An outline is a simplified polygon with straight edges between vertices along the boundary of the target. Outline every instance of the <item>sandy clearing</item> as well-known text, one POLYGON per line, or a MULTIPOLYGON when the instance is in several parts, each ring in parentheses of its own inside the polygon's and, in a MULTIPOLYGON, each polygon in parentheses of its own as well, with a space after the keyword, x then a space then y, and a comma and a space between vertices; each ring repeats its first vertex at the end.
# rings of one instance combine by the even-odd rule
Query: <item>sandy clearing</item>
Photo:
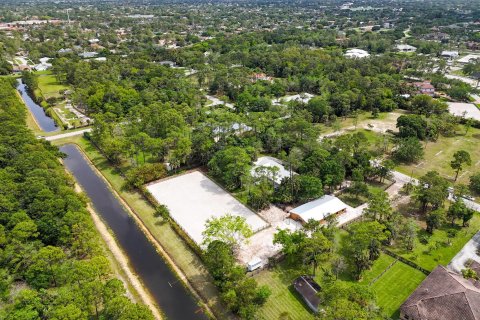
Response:
POLYGON ((202 233, 205 229, 205 224, 207 220, 215 217, 220 217, 226 214, 230 214, 244 217, 254 233, 265 228, 269 225, 261 217, 252 211, 210 179, 206 175, 196 170, 191 172, 187 173, 148 184, 146 188, 159 203, 167 206, 171 216, 189 236, 194 241, 199 245, 203 242, 203 237, 202 233))

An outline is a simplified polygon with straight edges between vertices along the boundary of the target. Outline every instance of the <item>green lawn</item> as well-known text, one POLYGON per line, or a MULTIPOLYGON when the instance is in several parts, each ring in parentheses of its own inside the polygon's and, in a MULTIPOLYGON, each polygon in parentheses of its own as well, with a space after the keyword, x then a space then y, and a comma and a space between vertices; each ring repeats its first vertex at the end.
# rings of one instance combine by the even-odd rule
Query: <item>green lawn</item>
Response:
POLYGON ((59 91, 68 89, 68 87, 58 82, 55 76, 49 71, 43 71, 43 72, 36 73, 39 75, 38 79, 38 84, 41 91, 46 100, 51 97, 62 97, 59 91))
POLYGON ((459 135, 452 137, 441 137, 435 142, 429 142, 426 147, 424 159, 417 164, 405 165, 398 166, 397 169, 403 173, 417 177, 421 176, 431 170, 436 170, 443 176, 453 182, 455 174, 450 165, 454 153, 459 150, 464 150, 470 153, 472 161, 472 165, 464 169, 460 174, 457 183, 468 184, 470 175, 480 170, 480 148, 478 147, 480 143, 480 129, 470 128, 468 134, 464 135, 465 131, 463 127, 459 126, 459 135))
POLYGON ((280 266, 279 266, 273 270, 262 270, 259 274, 255 275, 255 279, 262 285, 266 284, 270 287, 272 294, 269 298, 264 306, 260 309, 258 314, 260 319, 282 319, 301 320, 314 319, 314 315, 310 312, 308 308, 297 294, 292 287, 292 281, 299 275, 294 273, 289 272, 280 266))
POLYGON ((360 281, 360 283, 368 285, 385 270, 388 266, 392 264, 395 260, 394 258, 388 255, 382 253, 379 258, 374 263, 371 269, 364 272, 360 281))
MULTIPOLYGON (((372 280, 381 275, 371 286, 377 297, 378 306, 384 310, 386 315, 393 317, 398 316, 398 310, 401 305, 423 280, 426 276, 421 272, 397 260, 383 275, 382 272, 396 260, 385 254, 381 254, 378 260, 376 260, 370 270, 366 270, 360 283, 361 285, 369 286, 372 280)), ((277 266, 271 270, 264 270, 254 276, 259 284, 266 284, 272 289, 272 295, 264 306, 260 309, 259 314, 260 318, 267 319, 314 319, 313 314, 308 311, 308 307, 303 303, 301 299, 293 290, 291 285, 293 280, 303 272, 297 268, 291 268, 291 270, 285 262, 277 266)), ((347 283, 354 283, 353 280, 339 280, 336 281, 343 281, 347 283)), ((321 282, 321 275, 317 275, 316 282, 321 282)))
POLYGON ((376 293, 378 305, 383 308, 383 309, 386 314, 394 319, 398 318, 398 310, 401 305, 423 280, 426 276, 425 274, 399 261, 398 261, 387 271, 371 286, 376 293))
MULTIPOLYGON (((480 228, 480 214, 475 214, 471 220, 469 227, 462 228, 456 227, 458 231, 456 235, 453 239, 449 239, 447 235, 447 230, 451 228, 449 224, 447 224, 440 230, 434 230, 433 234, 429 239, 427 244, 422 244, 417 237, 414 249, 411 253, 401 248, 392 248, 396 253, 401 255, 405 258, 414 262, 424 268, 431 271, 440 264, 443 265, 447 265, 451 260, 472 237, 480 228)), ((423 230, 421 230, 418 235, 427 233, 423 230)))
MULTIPOLYGON (((338 198, 347 204, 355 208, 367 202, 368 201, 368 197, 361 195, 357 197, 351 194, 347 191, 343 191, 339 196, 338 194, 338 198)), ((386 180, 382 183, 381 183, 377 181, 368 181, 366 182, 368 189, 371 194, 375 194, 384 190, 391 182, 387 180, 386 180)))

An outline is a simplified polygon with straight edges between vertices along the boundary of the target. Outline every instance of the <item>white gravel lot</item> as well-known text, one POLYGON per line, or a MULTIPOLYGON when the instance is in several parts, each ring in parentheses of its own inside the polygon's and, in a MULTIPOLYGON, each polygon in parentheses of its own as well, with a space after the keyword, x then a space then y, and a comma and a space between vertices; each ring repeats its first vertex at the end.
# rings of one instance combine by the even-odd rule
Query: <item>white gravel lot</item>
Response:
POLYGON ((206 221, 210 218, 223 216, 228 213, 245 217, 247 222, 255 233, 259 230, 268 226, 267 222, 249 209, 198 170, 157 182, 152 183, 147 186, 148 190, 158 202, 167 206, 171 216, 197 244, 201 244, 203 240, 202 232, 204 231, 206 221))

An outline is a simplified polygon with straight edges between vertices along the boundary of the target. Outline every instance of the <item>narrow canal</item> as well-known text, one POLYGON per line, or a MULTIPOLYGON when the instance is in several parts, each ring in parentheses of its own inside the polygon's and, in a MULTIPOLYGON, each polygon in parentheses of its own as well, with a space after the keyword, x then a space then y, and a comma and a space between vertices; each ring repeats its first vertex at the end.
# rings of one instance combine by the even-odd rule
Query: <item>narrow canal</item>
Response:
POLYGON ((35 119, 41 130, 47 132, 51 132, 58 131, 59 129, 52 118, 46 115, 45 110, 41 106, 34 102, 27 92, 26 86, 21 79, 17 79, 18 84, 17 89, 20 92, 22 99, 32 114, 35 119))
POLYGON ((70 144, 59 148, 68 156, 64 161, 67 169, 71 172, 90 198, 97 212, 112 231, 119 244, 129 259, 131 265, 164 313, 168 319, 180 320, 201 319, 207 319, 196 303, 195 299, 182 285, 169 268, 163 258, 156 251, 153 245, 149 242, 144 234, 116 197, 112 193, 103 179, 98 176, 77 147, 70 144))

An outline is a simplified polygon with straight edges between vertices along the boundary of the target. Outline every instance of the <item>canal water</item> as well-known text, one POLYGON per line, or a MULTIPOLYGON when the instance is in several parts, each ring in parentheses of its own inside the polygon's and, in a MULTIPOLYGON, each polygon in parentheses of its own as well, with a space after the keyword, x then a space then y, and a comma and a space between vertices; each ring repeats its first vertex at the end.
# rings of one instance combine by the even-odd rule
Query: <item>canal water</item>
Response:
POLYGON ((41 130, 45 132, 52 132, 60 130, 56 125, 53 119, 45 114, 45 110, 41 106, 34 102, 32 98, 28 95, 26 86, 21 79, 17 79, 18 84, 17 89, 19 91, 24 102, 27 106, 30 111, 33 115, 41 130))
POLYGON ((91 200, 97 212, 112 231, 119 244, 129 259, 131 265, 168 319, 178 320, 207 319, 188 290, 182 285, 169 268, 161 255, 157 253, 154 247, 149 241, 133 219, 110 190, 104 180, 97 175, 78 148, 74 145, 69 144, 59 148, 68 156, 64 161, 67 168, 74 176, 91 200))

